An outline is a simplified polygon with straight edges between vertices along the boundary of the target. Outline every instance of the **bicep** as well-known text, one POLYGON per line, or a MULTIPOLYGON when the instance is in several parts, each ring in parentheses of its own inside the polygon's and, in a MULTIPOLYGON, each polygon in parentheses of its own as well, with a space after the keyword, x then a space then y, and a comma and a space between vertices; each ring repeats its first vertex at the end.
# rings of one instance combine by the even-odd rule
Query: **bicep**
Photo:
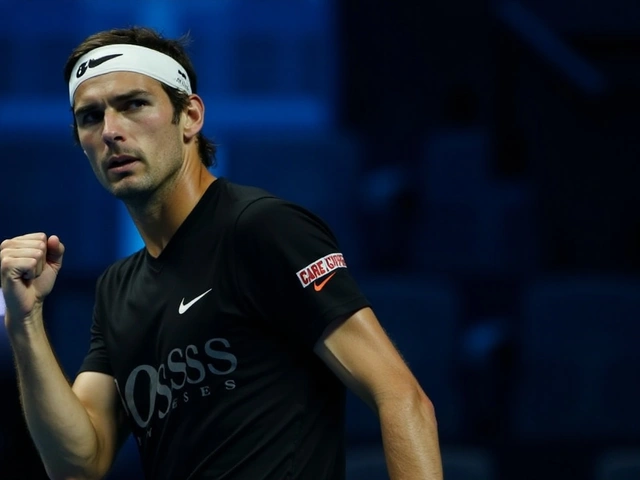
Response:
POLYGON ((74 381, 72 389, 79 400, 86 410, 95 429, 100 455, 100 462, 102 466, 108 469, 116 455, 118 450, 129 434, 129 430, 126 423, 126 418, 113 377, 109 375, 97 372, 86 371, 79 374, 74 381))
POLYGON ((316 343, 315 351, 335 374, 353 391, 375 410, 380 403, 390 396, 401 395, 409 389, 417 388, 417 382, 400 354, 380 324, 373 311, 368 307, 360 310, 334 328, 330 328, 324 336, 316 343))

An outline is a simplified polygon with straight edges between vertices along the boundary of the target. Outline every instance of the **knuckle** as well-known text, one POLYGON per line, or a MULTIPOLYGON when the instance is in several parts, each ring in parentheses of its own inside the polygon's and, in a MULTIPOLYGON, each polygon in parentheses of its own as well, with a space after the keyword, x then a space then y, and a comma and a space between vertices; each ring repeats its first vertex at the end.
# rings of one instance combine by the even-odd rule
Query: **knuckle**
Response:
POLYGON ((3 250, 10 249, 14 242, 14 239, 4 239, 0 245, 0 251, 3 250))
POLYGON ((0 252, 0 271, 4 273, 8 271, 13 267, 13 263, 11 258, 9 257, 3 256, 0 252))

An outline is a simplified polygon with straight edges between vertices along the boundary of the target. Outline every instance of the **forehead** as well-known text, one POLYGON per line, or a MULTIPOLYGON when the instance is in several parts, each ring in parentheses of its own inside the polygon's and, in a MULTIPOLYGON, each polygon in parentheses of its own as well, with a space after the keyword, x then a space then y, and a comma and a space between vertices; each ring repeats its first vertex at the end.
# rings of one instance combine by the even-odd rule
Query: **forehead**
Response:
POLYGON ((125 94, 133 90, 144 90, 153 95, 160 95, 163 91, 160 82, 152 78, 145 75, 133 72, 113 72, 94 77, 80 84, 75 93, 74 98, 74 108, 82 104, 91 103, 99 101, 106 101, 111 97, 125 94))

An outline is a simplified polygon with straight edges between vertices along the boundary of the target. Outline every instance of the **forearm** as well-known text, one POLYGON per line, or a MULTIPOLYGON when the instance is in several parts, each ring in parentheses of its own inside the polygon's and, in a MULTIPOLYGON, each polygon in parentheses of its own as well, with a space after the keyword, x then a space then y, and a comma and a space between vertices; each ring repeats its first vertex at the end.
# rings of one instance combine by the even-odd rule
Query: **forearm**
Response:
POLYGON ((386 460, 391 480, 443 480, 442 464, 435 415, 432 404, 419 388, 407 395, 396 393, 379 402, 378 407, 378 412, 381 424, 382 437, 386 460))
POLYGON ((52 479, 81 478, 91 478, 98 448, 97 437, 92 423, 87 412, 74 393, 53 352, 44 330, 40 311, 33 313, 38 317, 17 331, 9 332, 16 363, 21 400, 28 428, 49 475, 52 479))

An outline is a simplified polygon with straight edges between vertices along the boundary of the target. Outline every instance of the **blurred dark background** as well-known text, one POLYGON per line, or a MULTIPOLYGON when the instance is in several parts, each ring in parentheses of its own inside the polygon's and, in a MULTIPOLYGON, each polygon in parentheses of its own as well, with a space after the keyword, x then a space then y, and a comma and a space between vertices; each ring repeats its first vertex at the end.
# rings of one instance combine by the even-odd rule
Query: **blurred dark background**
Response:
MULTIPOLYGON (((36 231, 58 234, 68 247, 64 268, 46 307, 50 335, 64 369, 72 378, 86 351, 95 279, 108 264, 140 247, 140 241, 119 204, 102 191, 71 135, 69 105, 61 68, 74 45, 97 30, 134 25, 152 26, 170 37, 190 32, 193 42, 190 49, 207 109, 205 132, 221 145, 215 173, 240 183, 257 185, 313 209, 334 228, 352 272, 435 405, 442 441, 446 480, 619 480, 640 479, 640 267, 640 139, 640 3, 631 0, 421 1, 294 0, 16 1, 1 0, 0 47, 6 65, 0 79, 0 238, 36 231)), ((13 371, 5 352, 0 400, 0 478, 43 478, 42 469, 21 421, 13 371)), ((363 404, 349 396, 349 480, 385 478, 376 419, 363 404)), ((126 445, 111 476, 117 479, 139 478, 134 446, 126 445)))

